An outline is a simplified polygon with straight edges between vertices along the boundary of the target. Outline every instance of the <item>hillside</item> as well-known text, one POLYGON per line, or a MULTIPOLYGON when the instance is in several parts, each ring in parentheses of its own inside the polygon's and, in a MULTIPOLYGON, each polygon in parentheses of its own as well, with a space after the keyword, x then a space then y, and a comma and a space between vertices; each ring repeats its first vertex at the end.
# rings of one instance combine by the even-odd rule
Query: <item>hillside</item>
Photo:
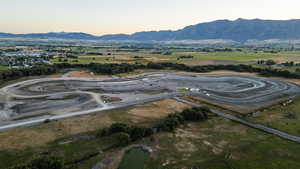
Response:
POLYGON ((300 20, 264 20, 256 19, 250 20, 242 19, 238 19, 233 21, 227 20, 219 20, 211 22, 201 23, 196 25, 188 26, 182 29, 174 31, 167 30, 159 31, 152 31, 138 32, 130 35, 126 34, 117 34, 100 36, 96 36, 84 33, 70 33, 66 32, 54 33, 42 33, 22 34, 18 34, 0 33, 0 37, 13 37, 36 38, 47 38, 70 39, 93 40, 115 40, 120 41, 120 40, 143 41, 162 41, 185 40, 199 40, 218 39, 231 40, 239 42, 244 42, 248 40, 267 40, 271 39, 292 40, 300 40, 300 20))
POLYGON ((255 39, 256 40, 279 39, 300 39, 300 20, 263 20, 257 19, 251 20, 239 19, 234 21, 226 20, 218 20, 213 22, 201 23, 196 25, 188 26, 182 29, 175 31, 157 31, 141 32, 135 33, 131 35, 116 35, 102 36, 101 39, 108 40, 136 40, 140 41, 151 40, 163 41, 174 40, 196 40, 219 39, 233 40, 235 41, 242 42, 255 39))

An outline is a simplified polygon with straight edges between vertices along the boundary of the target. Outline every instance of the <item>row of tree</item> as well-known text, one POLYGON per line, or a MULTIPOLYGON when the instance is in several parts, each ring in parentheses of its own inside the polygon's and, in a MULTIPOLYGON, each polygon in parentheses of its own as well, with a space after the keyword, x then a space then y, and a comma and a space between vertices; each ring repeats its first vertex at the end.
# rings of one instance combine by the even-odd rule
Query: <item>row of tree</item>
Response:
POLYGON ((135 126, 131 126, 123 123, 115 123, 110 126, 110 127, 99 130, 101 131, 98 133, 98 137, 103 137, 115 135, 114 136, 116 139, 116 145, 114 146, 125 146, 129 144, 130 142, 138 140, 142 138, 150 136, 156 132, 164 131, 171 132, 173 131, 181 125, 185 124, 186 122, 193 121, 202 121, 208 119, 208 113, 211 111, 207 108, 203 107, 195 107, 197 108, 186 109, 181 112, 180 112, 173 114, 168 115, 167 117, 159 121, 156 125, 151 128, 135 126))
POLYGON ((19 165, 9 168, 10 169, 64 169, 64 162, 61 158, 53 156, 45 156, 43 157, 39 157, 32 160, 24 164, 19 165))
POLYGON ((2 71, 0 71, 0 82, 6 82, 11 80, 15 80, 22 77, 31 76, 49 75, 57 72, 58 70, 56 66, 50 66, 45 65, 41 66, 37 66, 29 68, 13 69, 6 70, 2 71))
POLYGON ((207 120, 208 118, 208 113, 212 112, 207 108, 205 107, 194 107, 196 108, 186 109, 181 112, 179 112, 177 113, 168 115, 167 117, 158 123, 159 124, 155 126, 155 129, 158 131, 167 131, 171 132, 181 125, 185 124, 186 122, 195 121, 200 121, 207 120))
POLYGON ((183 64, 173 63, 154 63, 152 62, 147 64, 125 64, 127 63, 119 64, 102 64, 98 63, 82 64, 74 64, 64 63, 52 65, 35 66, 30 68, 12 69, 0 71, 0 82, 4 82, 17 79, 21 77, 28 76, 33 76, 48 75, 59 72, 59 70, 71 68, 81 68, 88 69, 94 73, 114 75, 114 74, 125 73, 131 72, 138 69, 155 69, 159 70, 164 69, 168 69, 184 71, 193 72, 201 72, 201 73, 214 71, 219 70, 228 70, 240 72, 251 72, 258 73, 265 76, 273 76, 289 78, 300 78, 300 73, 296 71, 297 72, 291 72, 286 70, 282 70, 269 68, 262 68, 254 67, 250 65, 242 65, 244 64, 236 65, 218 65, 196 66, 188 66, 183 64))
POLYGON ((117 141, 116 146, 123 146, 128 145, 131 141, 135 141, 141 139, 141 138, 149 136, 153 134, 153 130, 150 128, 134 126, 130 126, 126 124, 122 123, 115 123, 110 126, 110 127, 102 129, 98 134, 98 137, 101 137, 115 135, 115 137, 117 141))

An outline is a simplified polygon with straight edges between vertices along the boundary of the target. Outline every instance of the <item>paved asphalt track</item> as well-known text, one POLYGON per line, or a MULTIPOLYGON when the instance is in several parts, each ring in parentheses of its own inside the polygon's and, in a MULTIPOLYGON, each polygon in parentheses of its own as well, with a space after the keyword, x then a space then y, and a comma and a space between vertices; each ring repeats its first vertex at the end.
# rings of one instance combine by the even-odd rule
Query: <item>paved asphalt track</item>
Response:
MULTIPOLYGON (((24 126, 28 126, 42 123, 46 120, 56 120, 99 112, 107 110, 137 105, 159 100, 184 96, 197 96, 218 103, 231 105, 233 107, 237 107, 249 109, 277 102, 283 99, 292 98, 300 95, 300 87, 292 83, 262 78, 248 76, 230 75, 202 75, 190 74, 168 73, 147 73, 125 78, 106 78, 102 79, 92 78, 73 78, 66 76, 59 78, 47 78, 24 81, 10 85, 0 89, 0 131, 24 126), (101 97, 110 95, 120 97, 122 101, 114 102, 104 102, 101 97), (165 91, 154 94, 147 94, 147 91, 165 91), (33 114, 36 112, 48 112, 44 114, 33 114), (36 117, 24 119, 26 116, 30 117, 34 115, 36 117), (38 104, 43 102, 43 106, 38 104), (13 120, 21 118, 23 120, 13 120)), ((284 136, 284 133, 278 133, 278 135, 284 136)), ((256 125, 256 127, 264 128, 262 126, 256 125)), ((226 118, 235 118, 229 116, 226 118)), ((265 130, 271 130, 266 128, 265 130)))

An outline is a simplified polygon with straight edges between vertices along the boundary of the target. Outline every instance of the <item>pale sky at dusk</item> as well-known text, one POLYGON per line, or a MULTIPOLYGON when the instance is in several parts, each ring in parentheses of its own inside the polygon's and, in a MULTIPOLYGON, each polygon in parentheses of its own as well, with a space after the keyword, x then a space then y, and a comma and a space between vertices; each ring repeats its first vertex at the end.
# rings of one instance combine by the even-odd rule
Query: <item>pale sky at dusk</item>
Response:
POLYGON ((0 0, 0 32, 18 33, 57 32, 65 31, 66 32, 84 32, 97 35, 117 33, 131 33, 139 31, 162 30, 174 30, 182 28, 189 25, 220 19, 228 19, 233 20, 239 18, 254 19, 252 18, 269 19, 300 19, 300 0, 0 0))

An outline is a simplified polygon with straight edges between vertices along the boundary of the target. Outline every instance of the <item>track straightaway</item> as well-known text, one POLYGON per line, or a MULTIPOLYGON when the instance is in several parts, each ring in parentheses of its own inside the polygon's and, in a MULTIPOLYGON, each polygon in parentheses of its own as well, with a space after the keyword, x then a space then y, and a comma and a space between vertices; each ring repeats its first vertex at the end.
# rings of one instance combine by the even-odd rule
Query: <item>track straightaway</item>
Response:
POLYGON ((9 85, 0 89, 0 130, 40 123, 48 119, 55 120, 88 114, 118 108, 146 103, 158 100, 172 98, 182 96, 196 96, 219 104, 223 104, 239 110, 244 109, 248 110, 275 103, 284 99, 292 98, 300 95, 300 87, 295 84, 272 79, 248 76, 234 75, 202 75, 191 73, 166 73, 156 72, 154 73, 146 73, 124 78, 79 78, 69 77, 70 72, 61 78, 46 78, 24 81, 9 85))

